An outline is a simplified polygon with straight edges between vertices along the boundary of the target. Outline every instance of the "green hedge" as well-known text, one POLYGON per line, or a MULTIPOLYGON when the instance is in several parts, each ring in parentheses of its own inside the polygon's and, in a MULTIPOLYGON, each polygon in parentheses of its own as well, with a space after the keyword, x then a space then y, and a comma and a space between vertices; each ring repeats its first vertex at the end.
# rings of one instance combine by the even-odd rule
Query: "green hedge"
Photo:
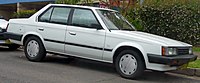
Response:
POLYGON ((13 17, 14 18, 27 18, 34 14, 35 12, 36 14, 36 10, 21 10, 17 12, 14 12, 13 17))
POLYGON ((140 30, 154 34, 160 35, 163 36, 177 40, 189 43, 193 45, 200 45, 200 7, 196 5, 192 4, 191 5, 179 4, 176 3, 168 5, 158 4, 144 5, 141 7, 133 9, 129 11, 127 16, 128 20, 140 30))

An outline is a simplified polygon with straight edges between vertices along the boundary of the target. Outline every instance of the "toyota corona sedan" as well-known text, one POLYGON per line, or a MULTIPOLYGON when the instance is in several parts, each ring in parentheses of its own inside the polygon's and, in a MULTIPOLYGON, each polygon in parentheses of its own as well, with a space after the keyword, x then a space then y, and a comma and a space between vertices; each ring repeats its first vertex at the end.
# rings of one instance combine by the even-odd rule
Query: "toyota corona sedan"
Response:
POLYGON ((36 62, 41 61, 46 57, 46 53, 50 53, 63 55, 87 59, 104 62, 111 63, 114 65, 119 75, 125 78, 136 78, 142 75, 145 70, 168 71, 177 69, 181 66, 190 62, 196 60, 197 56, 193 55, 192 49, 192 45, 178 41, 163 37, 143 32, 138 31, 118 12, 114 10, 94 7, 82 6, 75 5, 53 4, 49 4, 40 10, 29 18, 17 19, 11 19, 8 26, 6 35, 13 43, 25 46, 24 47, 24 53, 28 60, 36 62))

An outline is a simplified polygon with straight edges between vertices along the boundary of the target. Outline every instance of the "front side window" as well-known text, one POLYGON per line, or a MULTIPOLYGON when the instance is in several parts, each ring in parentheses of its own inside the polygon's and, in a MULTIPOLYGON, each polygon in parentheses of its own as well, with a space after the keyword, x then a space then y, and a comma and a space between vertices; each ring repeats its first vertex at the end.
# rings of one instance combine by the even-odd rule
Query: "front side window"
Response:
POLYGON ((101 27, 94 15, 91 10, 83 9, 75 9, 74 12, 72 19, 72 25, 74 26, 78 26, 88 28, 101 28, 101 27))

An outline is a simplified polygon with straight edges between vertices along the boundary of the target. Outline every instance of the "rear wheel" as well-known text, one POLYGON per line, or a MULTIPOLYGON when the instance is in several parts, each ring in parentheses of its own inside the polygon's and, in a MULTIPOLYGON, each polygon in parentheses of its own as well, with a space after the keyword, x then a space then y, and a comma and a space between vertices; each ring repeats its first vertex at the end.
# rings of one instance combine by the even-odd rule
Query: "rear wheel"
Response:
POLYGON ((29 37, 25 43, 24 52, 25 52, 25 56, 26 56, 28 60, 33 61, 37 61, 35 62, 41 61, 45 58, 46 54, 46 51, 43 45, 43 44, 39 38, 32 36, 30 37, 29 37))
POLYGON ((139 77, 144 72, 145 66, 142 58, 140 54, 132 50, 125 50, 120 53, 119 54, 116 58, 115 62, 115 66, 117 71, 120 75, 121 76, 125 78, 132 79, 139 77))

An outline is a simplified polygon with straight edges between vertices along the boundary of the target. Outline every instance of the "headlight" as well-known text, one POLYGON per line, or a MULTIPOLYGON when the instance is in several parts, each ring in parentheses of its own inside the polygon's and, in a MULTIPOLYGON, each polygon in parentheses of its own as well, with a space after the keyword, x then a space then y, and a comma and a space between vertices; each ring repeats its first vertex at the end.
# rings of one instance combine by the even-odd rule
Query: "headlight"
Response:
POLYGON ((3 32, 2 28, 0 26, 0 32, 3 32))
POLYGON ((189 53, 188 51, 189 54, 193 54, 193 51, 191 46, 189 49, 189 53))
POLYGON ((162 55, 166 56, 177 55, 177 48, 173 47, 162 47, 162 55))

